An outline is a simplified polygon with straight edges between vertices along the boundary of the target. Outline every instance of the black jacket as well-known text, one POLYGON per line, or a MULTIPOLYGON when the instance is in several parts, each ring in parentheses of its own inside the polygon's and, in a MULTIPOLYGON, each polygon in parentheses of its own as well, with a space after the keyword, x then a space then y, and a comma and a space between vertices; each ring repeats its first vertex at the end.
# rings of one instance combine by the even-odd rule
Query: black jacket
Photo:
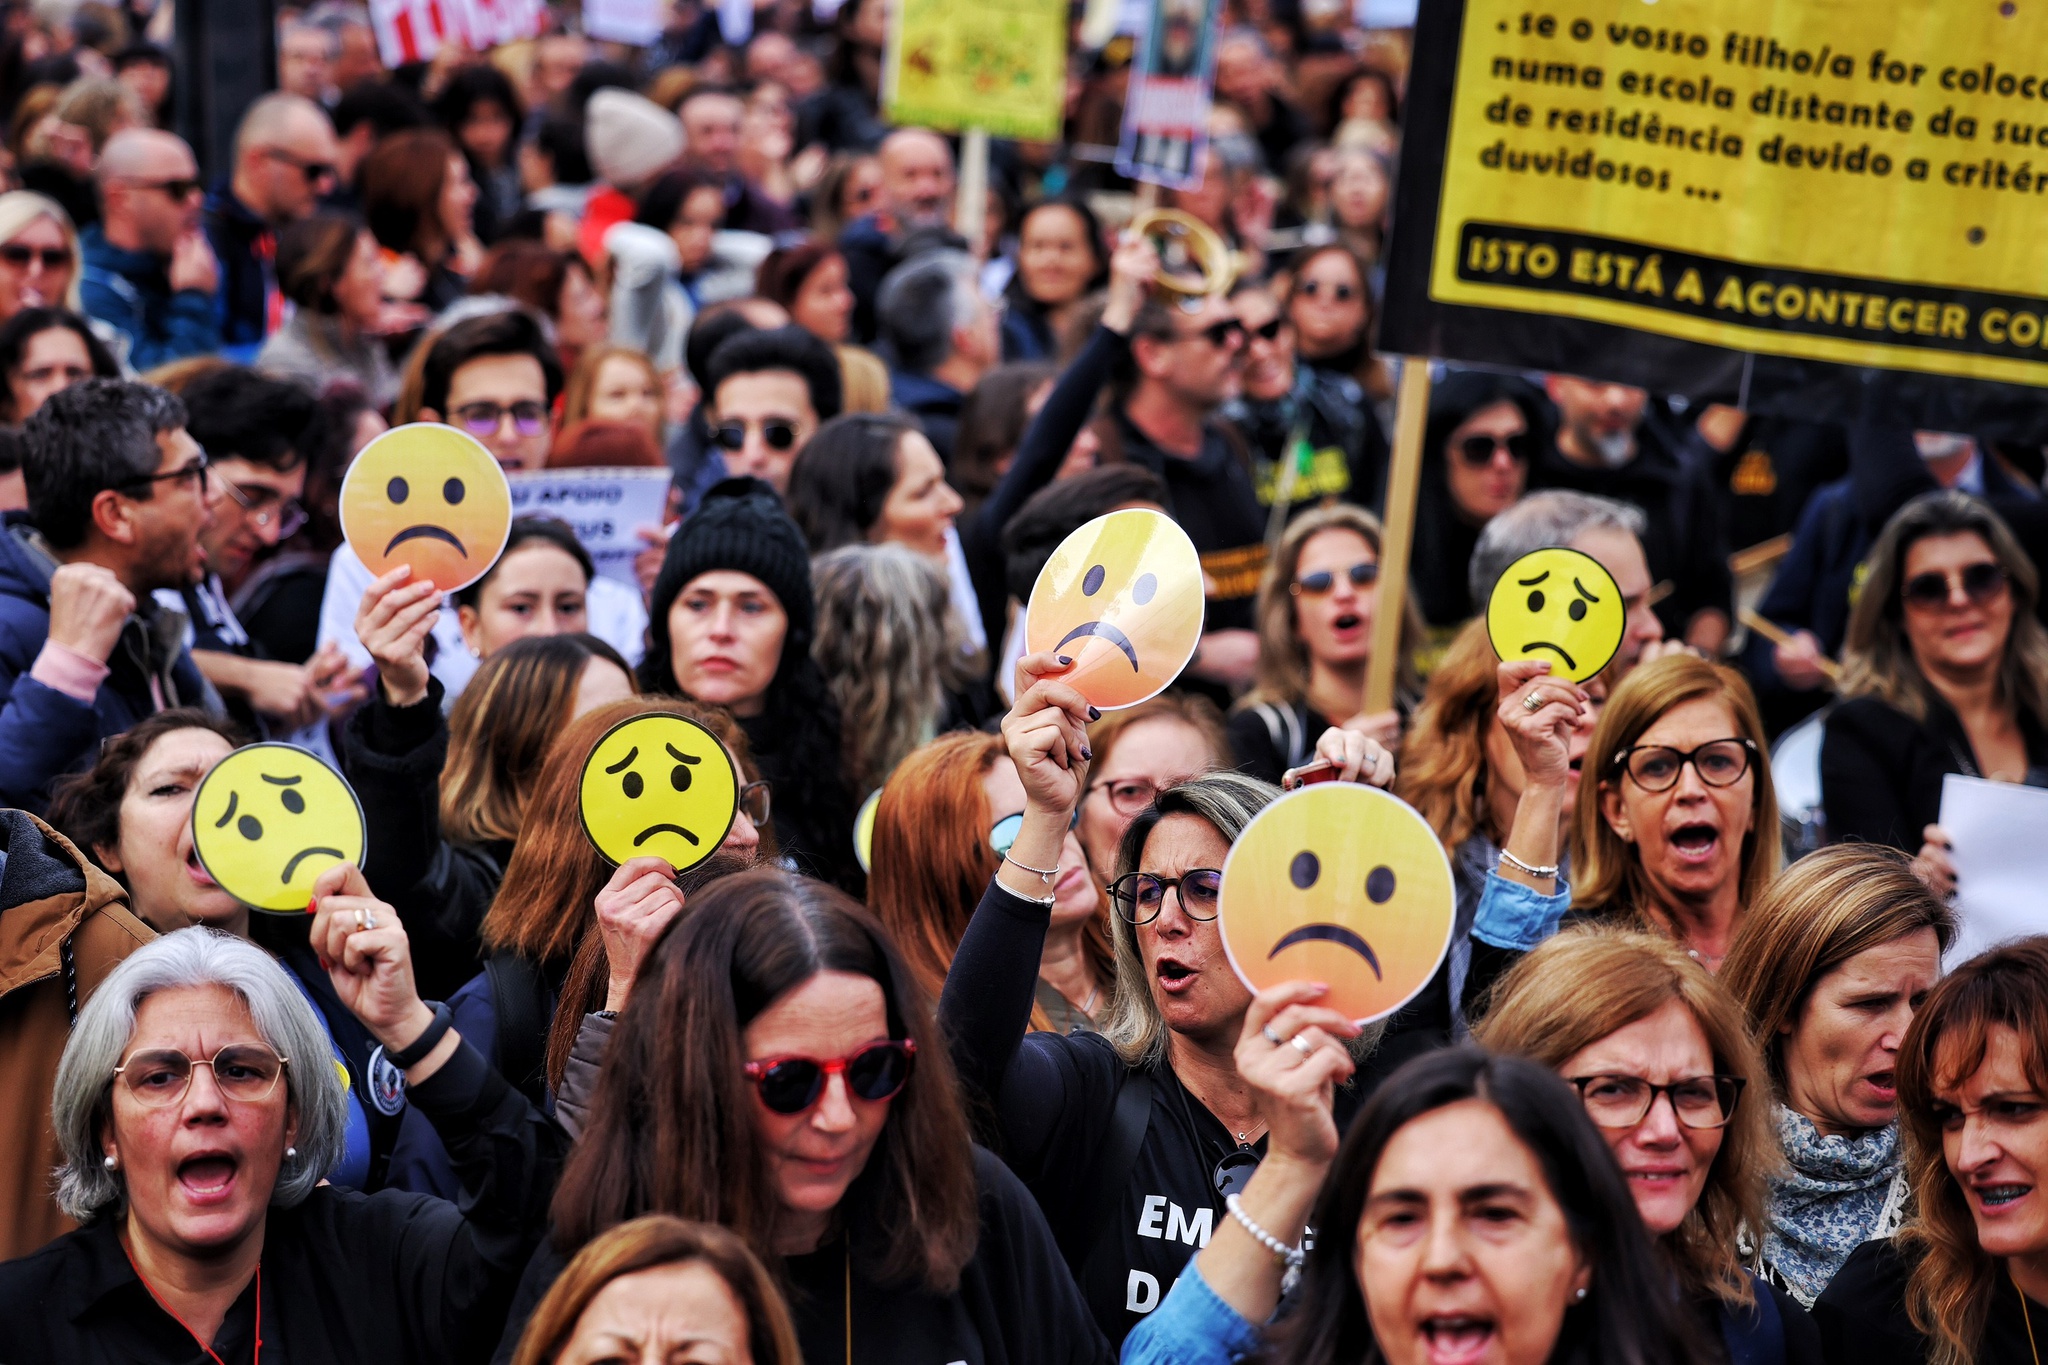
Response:
POLYGON ((1259 505, 1268 515, 1286 476, 1287 461, 1299 458, 1292 448, 1296 440, 1306 441, 1310 454, 1306 469, 1296 466, 1288 516, 1338 499, 1377 511, 1382 505, 1390 447, 1364 389, 1350 376, 1320 371, 1304 364, 1298 367, 1297 386, 1286 398, 1268 401, 1239 399, 1226 406, 1224 414, 1244 438, 1250 450, 1259 505))
MULTIPOLYGON (((372 1195, 320 1185, 298 1206, 269 1211, 260 1275, 265 1360, 307 1365, 420 1362, 436 1365, 483 1359, 495 1341, 518 1273, 542 1234, 562 1147, 560 1131, 533 1110, 475 1051, 464 1046, 435 1077, 411 1089, 410 1100, 430 1117, 446 1142, 464 1187, 461 1204, 391 1190, 372 1195)), ((118 1218, 104 1217, 23 1259, 0 1266, 0 1358, 11 1365, 188 1362, 200 1357, 192 1338, 148 1293, 121 1246, 118 1218)), ((213 1346, 228 1365, 251 1362, 257 1287, 252 1283, 229 1311, 213 1346)))
MULTIPOLYGON (((1943 777, 1952 773, 1980 776, 1982 771, 1958 716, 1938 699, 1929 699, 1927 719, 1918 721, 1875 697, 1859 697, 1840 703, 1827 719, 1821 755, 1822 800, 1829 842, 1856 841, 1886 844, 1914 854, 1921 848, 1923 829, 1938 820, 1943 777)), ((2048 787, 2048 733, 2022 708, 2018 718, 2028 756, 2027 785, 2048 787)))
MULTIPOLYGON (((1929 1357, 1930 1343, 1912 1325, 1905 1306, 1905 1288, 1911 1265, 1894 1240, 1865 1242, 1850 1257, 1814 1305, 1811 1313, 1820 1333, 1823 1356, 1829 1365, 1922 1365, 1929 1357)), ((2048 1330, 2048 1306, 2024 1299, 2005 1274, 1995 1275, 1985 1335, 1973 1359, 1986 1365, 2026 1365, 2037 1357, 2030 1345, 2029 1328, 2037 1334, 2048 1330)))
POLYGON ((465 844, 444 839, 439 826, 438 781, 447 759, 449 731, 442 709, 443 685, 431 677, 427 697, 411 707, 392 707, 379 692, 351 715, 343 731, 342 760, 363 807, 367 849, 364 876, 374 891, 397 909, 411 937, 417 984, 424 998, 445 1000, 480 970, 479 933, 481 922, 497 892, 511 851, 509 843, 465 844))

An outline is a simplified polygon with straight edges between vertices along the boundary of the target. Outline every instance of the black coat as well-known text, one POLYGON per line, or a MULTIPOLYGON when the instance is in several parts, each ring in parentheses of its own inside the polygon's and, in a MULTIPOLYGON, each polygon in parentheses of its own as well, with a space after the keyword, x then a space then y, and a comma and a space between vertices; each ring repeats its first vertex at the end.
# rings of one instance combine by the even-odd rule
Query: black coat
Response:
MULTIPOLYGON (((392 1190, 368 1195, 323 1184, 295 1207, 270 1209, 260 1270, 263 1359, 301 1365, 443 1365, 486 1358, 496 1340, 518 1275, 542 1234, 564 1142, 558 1129, 531 1108, 474 1050, 465 1046, 432 1078, 410 1089, 411 1102, 429 1115, 444 1140, 464 1188, 461 1204, 392 1190)), ((193 1339, 154 1299, 140 1281, 119 1240, 120 1218, 104 1217, 29 1256, 0 1267, 0 1359, 11 1365, 158 1362, 184 1364, 200 1357, 193 1339)), ((258 1298, 254 1282, 230 1309, 213 1346, 228 1365, 250 1362, 258 1298)))
MULTIPOLYGON (((1919 722, 1875 697, 1859 697, 1840 703, 1827 720, 1821 755, 1822 795, 1829 841, 1877 842, 1917 854, 1925 826, 1937 822, 1945 774, 1981 775, 1981 768, 1958 716, 1938 699, 1929 701, 1927 719, 1919 722)), ((2023 709, 2018 719, 2026 744, 2029 768, 2027 786, 2048 786, 2048 733, 2023 709)))
MULTIPOLYGON (((1894 1240, 1866 1242, 1852 1254, 1812 1307, 1812 1316, 1820 1332, 1823 1356, 1829 1365, 1920 1365, 1929 1358, 1930 1342, 1912 1326, 1905 1304, 1905 1287, 1911 1267, 1894 1240)), ((1984 1336, 1973 1359, 1986 1365, 2024 1365, 2036 1358, 2028 1333, 2048 1331, 2048 1306, 2025 1300, 2005 1274, 1995 1276, 1984 1336)))

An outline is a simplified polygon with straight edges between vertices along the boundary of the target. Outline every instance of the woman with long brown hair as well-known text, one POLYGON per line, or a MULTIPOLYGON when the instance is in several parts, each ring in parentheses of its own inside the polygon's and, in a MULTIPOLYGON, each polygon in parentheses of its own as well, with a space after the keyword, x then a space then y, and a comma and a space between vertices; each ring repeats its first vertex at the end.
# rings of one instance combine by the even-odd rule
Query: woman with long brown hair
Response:
POLYGON ((1931 992, 1913 1020, 1900 1053, 1896 1084, 1917 1211, 1892 1240, 1866 1243, 1850 1256, 1813 1308, 1832 1365, 1968 1365, 1972 1362, 2032 1362, 2048 1329, 2048 1199, 2040 1183, 2048 1167, 2048 937, 2034 936, 2006 944, 1964 962, 1931 992))
POLYGON ((762 867, 720 880, 655 945, 611 1034, 587 1119, 553 1202, 555 1236, 530 1266, 507 1333, 518 1332, 534 1299, 577 1249, 626 1220, 657 1212, 719 1224, 736 1233, 788 1286, 798 1335, 807 1361, 999 1359, 1026 1365, 1110 1360, 1029 1193, 1000 1161, 973 1146, 947 1052, 928 997, 878 921, 840 891, 776 868, 762 867))
POLYGON ((366 223, 385 252, 396 258, 411 257, 426 274, 414 298, 431 312, 437 312, 465 295, 465 279, 482 255, 472 219, 477 192, 467 164, 453 139, 439 129, 425 128, 395 132, 379 141, 363 160, 358 172, 366 223))
MULTIPOLYGON (((868 903, 894 937, 913 972, 931 995, 938 995, 971 913, 1020 828, 1026 795, 1000 736, 976 731, 945 735, 910 754, 884 786, 875 814, 868 903)), ((1031 1020, 1033 1030, 1092 1031, 1106 1009, 1114 968, 1104 901, 1076 835, 1070 831, 1061 851, 1031 1020)))
POLYGON ((1554 1070, 1573 1086, 1614 1156, 1677 1291, 1705 1338, 1726 1340, 1731 1360, 1758 1362, 1811 1361, 1817 1352, 1814 1332, 1797 1300, 1746 1269, 1738 1244, 1741 1234, 1761 1226, 1765 1175, 1776 1155, 1764 1101, 1765 1077, 1738 1004, 1696 961, 1665 937, 1614 928, 1590 927, 1561 933, 1524 957, 1495 986, 1492 1009, 1474 1025, 1475 1040, 1490 1050, 1525 1056, 1554 1070))

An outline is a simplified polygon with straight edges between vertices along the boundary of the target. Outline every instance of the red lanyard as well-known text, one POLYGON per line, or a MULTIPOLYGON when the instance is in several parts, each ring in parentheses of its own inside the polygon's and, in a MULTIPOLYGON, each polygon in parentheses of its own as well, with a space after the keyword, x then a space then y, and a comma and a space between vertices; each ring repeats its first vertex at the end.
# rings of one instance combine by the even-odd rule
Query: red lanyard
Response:
MULTIPOLYGON (((124 1244, 123 1248, 137 1277, 154 1301, 191 1335, 204 1354, 217 1365, 226 1365, 221 1357, 157 1292, 135 1262, 132 1254, 124 1244)), ((255 1273, 256 1304, 255 1309, 255 1342, 251 1360, 259 1365, 262 1347, 261 1326, 261 1265, 259 1260, 255 1273)))

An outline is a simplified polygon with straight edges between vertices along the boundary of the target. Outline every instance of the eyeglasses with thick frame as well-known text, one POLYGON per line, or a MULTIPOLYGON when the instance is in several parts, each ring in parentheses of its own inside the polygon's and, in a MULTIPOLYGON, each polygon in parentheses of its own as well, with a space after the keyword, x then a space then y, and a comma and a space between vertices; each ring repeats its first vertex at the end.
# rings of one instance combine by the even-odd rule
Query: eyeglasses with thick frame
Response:
POLYGON ((269 530, 275 524, 279 541, 287 540, 306 524, 308 516, 302 505, 295 499, 279 497, 272 489, 261 489, 255 497, 223 475, 216 482, 242 510, 250 523, 260 530, 269 530))
POLYGON ((225 1099, 239 1103, 259 1103, 269 1098, 289 1065, 289 1060, 258 1044, 232 1044, 224 1047, 211 1058, 192 1058, 177 1049, 155 1049, 136 1052, 112 1071, 138 1102, 148 1107, 165 1107, 179 1103, 188 1092, 196 1067, 207 1066, 212 1072, 216 1088, 225 1099))
POLYGON ((768 827, 772 813, 772 790, 769 782, 762 780, 749 783, 740 788, 737 806, 757 829, 768 827))
POLYGON ((1613 769, 1624 771, 1644 791, 1658 793, 1668 790, 1677 783, 1685 766, 1690 764, 1702 782, 1711 787, 1724 788, 1738 783, 1750 769, 1757 751, 1753 742, 1744 738, 1727 738, 1710 741, 1687 752, 1668 746, 1633 746, 1617 753, 1612 764, 1613 769))
POLYGON ((1506 438, 1487 434, 1475 434, 1465 437, 1456 447, 1460 463, 1471 469, 1482 469, 1492 464, 1500 453, 1505 453, 1514 464, 1528 465, 1533 452, 1533 440, 1526 431, 1506 438))
MULTIPOLYGON (((798 424, 792 420, 772 417, 758 421, 763 441, 770 448, 777 451, 788 451, 797 443, 798 424)), ((726 421, 712 429, 712 438, 717 445, 727 450, 738 451, 744 448, 748 429, 753 423, 741 421, 726 421)))
POLYGON ((40 248, 17 242, 10 242, 0 246, 0 261, 16 269, 28 270, 40 262, 41 268, 47 272, 69 269, 74 264, 74 255, 69 247, 46 247, 40 248))
POLYGON ((1959 586, 1971 605, 1981 607, 1996 599, 2008 586, 2009 578, 2003 566, 1994 561, 1986 560, 1966 565, 1959 570, 1926 572, 1912 576, 1902 586, 1901 597, 1907 607, 1928 610, 1940 610, 1952 603, 1954 590, 1959 586))
POLYGON ((852 1096, 874 1104, 891 1099, 908 1083, 917 1050, 913 1039, 876 1041, 846 1056, 833 1059, 818 1059, 794 1055, 774 1057, 746 1063, 743 1069, 766 1108, 785 1116, 799 1115, 819 1101, 830 1074, 841 1074, 852 1096))
POLYGON ((1213 921, 1218 913, 1222 872, 1216 869, 1195 868, 1176 878, 1162 878, 1150 873, 1136 872, 1127 874, 1105 887, 1120 917, 1134 926, 1152 922, 1163 909, 1166 894, 1170 889, 1178 896, 1182 913, 1192 920, 1213 921))
POLYGON ((280 147, 261 148, 262 155, 291 166, 299 172, 310 186, 321 180, 338 176, 337 168, 331 163, 306 160, 280 147))
POLYGON ((124 490, 164 482, 192 481, 196 491, 204 495, 213 466, 208 456, 202 451, 196 462, 168 472, 151 475, 142 475, 122 480, 113 486, 117 489, 124 490))
POLYGON ((1744 1078, 1716 1074, 1680 1079, 1659 1085, 1627 1074, 1599 1074, 1566 1078, 1580 1093, 1581 1101, 1596 1126, 1612 1129, 1629 1129, 1642 1122, 1661 1094, 1666 1097, 1679 1124, 1692 1129, 1718 1129, 1731 1121, 1745 1084, 1744 1078))
POLYGON ((501 430, 507 416, 511 416, 516 432, 523 437, 535 437, 546 431, 548 423, 547 404, 534 400, 519 400, 507 405, 486 399, 462 405, 452 414, 457 424, 474 436, 484 438, 496 435, 501 430))

